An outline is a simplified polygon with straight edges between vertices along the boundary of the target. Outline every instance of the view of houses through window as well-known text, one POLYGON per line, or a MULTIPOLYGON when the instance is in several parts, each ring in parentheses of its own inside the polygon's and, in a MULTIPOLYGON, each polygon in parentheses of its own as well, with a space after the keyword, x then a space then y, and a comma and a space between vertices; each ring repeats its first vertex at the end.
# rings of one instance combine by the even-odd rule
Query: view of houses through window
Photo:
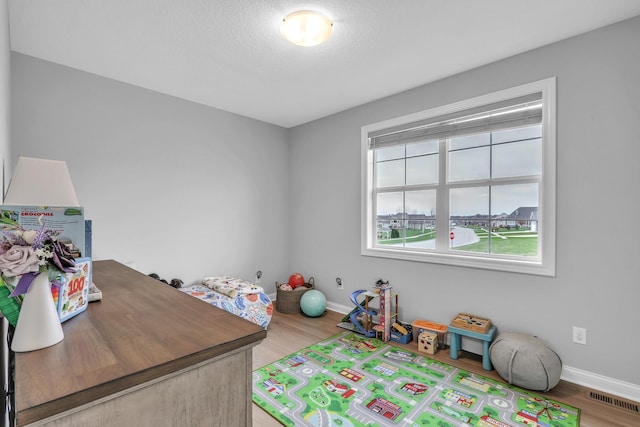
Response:
MULTIPOLYGON (((475 99, 410 116, 363 128, 363 161, 366 173, 363 188, 363 254, 405 259, 478 266, 492 268, 526 271, 532 266, 542 267, 545 253, 552 259, 555 234, 554 212, 555 174, 555 145, 554 124, 549 113, 555 100, 555 80, 550 79, 475 99)), ((545 274, 555 268, 551 259, 547 264, 545 274)))
MULTIPOLYGON (((520 207, 509 214, 503 213, 498 215, 492 220, 477 215, 452 217, 450 222, 449 235, 450 245, 452 250, 523 255, 536 255, 538 250, 537 217, 537 207, 520 207)), ((378 216, 377 242, 381 245, 394 245, 426 249, 435 249, 435 241, 436 233, 434 217, 423 214, 392 214, 378 216)))
POLYGON ((438 171, 439 141, 412 143, 382 148, 376 151, 377 191, 377 244, 420 249, 436 249, 436 200, 438 191, 449 192, 449 227, 446 231, 450 250, 523 256, 537 256, 538 204, 538 180, 541 176, 541 160, 542 156, 541 125, 535 125, 446 139, 442 141, 448 156, 446 185, 440 185, 438 171), (497 185, 483 185, 494 181, 497 185))

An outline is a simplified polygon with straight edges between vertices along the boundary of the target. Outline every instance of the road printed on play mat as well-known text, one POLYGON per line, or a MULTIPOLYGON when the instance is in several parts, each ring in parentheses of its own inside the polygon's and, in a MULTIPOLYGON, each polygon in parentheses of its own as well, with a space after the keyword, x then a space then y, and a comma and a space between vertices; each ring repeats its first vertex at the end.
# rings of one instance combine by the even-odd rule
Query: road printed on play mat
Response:
POLYGON ((344 332, 254 371, 253 376, 253 401, 283 424, 289 426, 337 426, 346 427, 369 426, 431 426, 435 427, 458 426, 536 426, 579 427, 579 409, 486 377, 465 371, 418 354, 391 346, 379 340, 350 332, 344 332))

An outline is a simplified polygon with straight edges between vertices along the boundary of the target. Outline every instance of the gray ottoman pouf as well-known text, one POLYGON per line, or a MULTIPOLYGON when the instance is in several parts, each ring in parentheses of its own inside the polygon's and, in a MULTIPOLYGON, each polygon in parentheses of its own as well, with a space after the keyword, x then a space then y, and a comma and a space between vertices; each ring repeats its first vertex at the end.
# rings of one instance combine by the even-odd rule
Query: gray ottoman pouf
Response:
POLYGON ((560 357, 540 339, 534 336, 522 333, 506 332, 499 335, 490 346, 489 350, 491 361, 499 375, 510 384, 532 390, 547 391, 556 386, 560 379, 562 364, 560 357))

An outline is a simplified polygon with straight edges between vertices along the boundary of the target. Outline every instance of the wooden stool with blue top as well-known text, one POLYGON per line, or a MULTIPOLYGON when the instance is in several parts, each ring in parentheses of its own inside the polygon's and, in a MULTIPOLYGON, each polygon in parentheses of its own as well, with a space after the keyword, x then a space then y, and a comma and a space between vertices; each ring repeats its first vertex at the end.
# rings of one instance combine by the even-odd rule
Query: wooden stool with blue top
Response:
POLYGON ((465 336, 483 341, 483 351, 482 355, 483 361, 483 369, 490 371, 493 369, 490 357, 489 348, 496 334, 496 327, 487 319, 479 319, 481 323, 486 322, 484 326, 488 326, 488 331, 482 324, 478 324, 478 320, 472 316, 462 313, 460 313, 447 328, 450 335, 450 359, 458 359, 458 353, 461 349, 461 337, 465 336))

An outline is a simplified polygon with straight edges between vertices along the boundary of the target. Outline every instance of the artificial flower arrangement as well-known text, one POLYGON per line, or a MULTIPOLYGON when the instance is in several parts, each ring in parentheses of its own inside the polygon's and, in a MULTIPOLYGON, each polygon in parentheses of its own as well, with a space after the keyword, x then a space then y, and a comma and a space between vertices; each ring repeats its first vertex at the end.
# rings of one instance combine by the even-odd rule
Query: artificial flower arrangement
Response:
POLYGON ((1 220, 4 226, 1 232, 0 249, 0 275, 6 287, 11 293, 0 301, 0 308, 11 323, 12 316, 7 316, 6 310, 15 310, 15 303, 20 301, 19 297, 27 292, 36 276, 40 274, 47 274, 50 282, 58 287, 60 274, 74 272, 75 260, 65 244, 56 239, 61 231, 47 228, 41 217, 39 221, 41 226, 37 229, 26 230, 16 222, 3 217, 1 220))

